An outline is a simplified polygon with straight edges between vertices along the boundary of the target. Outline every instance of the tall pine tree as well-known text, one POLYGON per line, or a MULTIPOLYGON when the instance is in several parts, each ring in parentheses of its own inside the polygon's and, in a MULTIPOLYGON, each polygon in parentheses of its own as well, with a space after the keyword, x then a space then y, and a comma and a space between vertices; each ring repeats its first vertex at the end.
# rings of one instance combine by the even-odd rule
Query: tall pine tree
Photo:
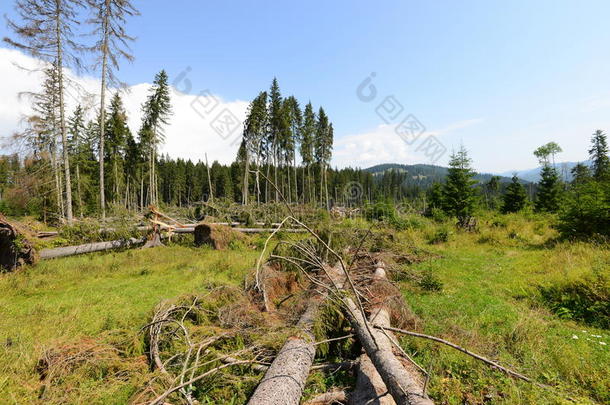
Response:
POLYGON ((149 199, 149 203, 155 205, 158 203, 158 191, 157 182, 158 176, 155 169, 158 147, 165 140, 164 131, 164 125, 169 124, 169 118, 172 113, 170 96, 170 92, 167 73, 163 70, 156 75, 149 95, 142 108, 144 113, 142 126, 140 130, 140 141, 143 145, 148 161, 148 178, 149 188, 148 193, 149 199))

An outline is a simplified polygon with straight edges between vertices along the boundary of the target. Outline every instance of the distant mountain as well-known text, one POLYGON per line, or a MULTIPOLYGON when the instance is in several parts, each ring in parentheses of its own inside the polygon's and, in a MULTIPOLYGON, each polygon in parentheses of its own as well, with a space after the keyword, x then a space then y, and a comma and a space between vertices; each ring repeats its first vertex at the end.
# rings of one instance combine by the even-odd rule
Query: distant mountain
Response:
MULTIPOLYGON (((407 173, 407 184, 419 183, 428 184, 443 181, 449 171, 447 167, 423 164, 408 165, 400 164, 390 163, 388 164, 382 164, 370 167, 364 170, 373 174, 374 175, 380 175, 389 170, 396 170, 407 173)), ((482 183, 488 182, 494 175, 487 173, 479 173, 473 178, 482 183)), ((503 183, 511 182, 512 173, 510 176, 504 176, 500 175, 500 182, 503 183)), ((529 183, 529 181, 523 181, 523 183, 529 183)))
MULTIPOLYGON (((498 174, 502 176, 512 177, 513 174, 516 173, 518 177, 524 180, 531 182, 538 182, 540 179, 540 174, 543 167, 537 167, 537 168, 525 170, 517 171, 511 171, 498 174)), ((570 172, 572 168, 580 162, 563 162, 561 163, 556 163, 556 167, 559 172, 561 178, 565 181, 571 181, 572 177, 570 172)), ((591 166, 591 160, 582 162, 588 166, 591 166)))

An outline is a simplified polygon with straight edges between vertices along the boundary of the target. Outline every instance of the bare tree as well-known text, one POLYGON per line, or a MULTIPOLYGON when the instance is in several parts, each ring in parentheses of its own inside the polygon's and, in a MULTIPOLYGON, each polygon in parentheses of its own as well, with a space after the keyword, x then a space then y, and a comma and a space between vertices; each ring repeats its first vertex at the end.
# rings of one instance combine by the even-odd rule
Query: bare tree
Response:
POLYGON ((133 56, 130 52, 129 43, 135 40, 125 32, 126 18, 140 14, 132 4, 130 0, 88 0, 94 16, 88 22, 95 27, 92 34, 98 39, 91 49, 97 56, 94 68, 101 70, 100 118, 99 163, 100 198, 101 216, 105 219, 105 207, 104 162, 105 118, 105 103, 107 86, 123 86, 116 74, 119 69, 119 62, 122 58, 133 62, 133 56))
POLYGON ((66 215, 68 222, 72 222, 72 198, 66 122, 65 115, 65 100, 64 67, 73 67, 80 68, 81 64, 76 52, 81 48, 74 40, 73 28, 80 23, 76 20, 77 11, 83 4, 81 0, 17 0, 15 8, 21 20, 20 24, 8 18, 8 27, 15 33, 17 39, 4 38, 4 42, 34 57, 55 65, 57 69, 57 87, 59 107, 59 126, 63 150, 63 158, 65 181, 65 200, 66 215))

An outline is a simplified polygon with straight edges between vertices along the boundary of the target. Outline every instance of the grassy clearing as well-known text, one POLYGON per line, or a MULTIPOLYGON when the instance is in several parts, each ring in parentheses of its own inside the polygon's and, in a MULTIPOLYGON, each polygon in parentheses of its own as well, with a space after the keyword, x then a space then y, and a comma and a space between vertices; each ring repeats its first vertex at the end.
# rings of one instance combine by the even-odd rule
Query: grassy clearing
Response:
MULTIPOLYGON (((517 369, 543 383, 559 387, 559 391, 576 399, 578 403, 609 403, 610 379, 607 372, 610 356, 608 348, 610 332, 562 319, 541 304, 538 286, 581 279, 595 271, 608 273, 610 268, 610 252, 597 246, 583 243, 546 243, 555 233, 548 227, 546 219, 525 219, 513 216, 484 222, 478 234, 455 233, 447 243, 430 245, 430 249, 443 257, 436 260, 415 265, 409 271, 431 272, 444 287, 439 292, 428 292, 413 283, 401 282, 405 298, 420 318, 423 331, 444 337, 517 369)), ((461 354, 426 342, 403 339, 424 366, 432 370, 431 393, 437 398, 444 398, 443 403, 565 403, 556 393, 550 393, 525 383, 512 381, 461 354)), ((416 240, 423 235, 411 232, 409 236, 416 240)))
MULTIPOLYGON (((147 321, 154 307, 162 300, 202 290, 209 283, 239 285, 257 257, 257 252, 252 249, 217 251, 176 246, 171 247, 79 256, 43 262, 36 267, 15 273, 0 276, 0 339, 0 403, 21 403, 35 401, 38 395, 39 377, 35 371, 37 362, 44 350, 87 337, 103 337, 107 341, 112 340, 112 336, 121 335, 121 339, 136 342, 132 346, 136 348, 140 339, 138 331, 147 321)), ((125 403, 139 381, 124 381, 116 386, 105 386, 95 382, 100 379, 93 378, 73 398, 86 399, 92 403, 125 403)))
MULTIPOLYGON (((554 243, 555 232, 549 225, 551 218, 519 215, 481 217, 478 233, 460 233, 450 224, 413 216, 402 221, 398 231, 379 224, 373 228, 392 236, 393 246, 384 245, 385 239, 374 240, 371 247, 383 250, 390 248, 419 253, 426 261, 401 265, 398 284, 417 317, 418 330, 443 337, 513 368, 541 382, 557 387, 559 393, 545 391, 523 382, 511 380, 462 354, 426 341, 402 337, 403 346, 432 374, 429 391, 439 404, 531 404, 562 404, 568 394, 582 404, 610 402, 610 379, 608 375, 610 332, 568 318, 574 314, 559 311, 544 300, 539 288, 585 280, 593 274, 610 275, 610 250, 606 247, 583 243, 554 243)), ((144 356, 144 341, 138 330, 149 320, 153 309, 160 301, 203 291, 211 284, 242 287, 245 275, 253 266, 262 244, 260 237, 254 242, 258 250, 239 244, 224 252, 180 246, 79 256, 46 262, 13 274, 0 274, 0 399, 0 403, 38 403, 42 397, 46 403, 126 403, 151 376, 144 356), (94 353, 108 353, 100 360, 84 360, 77 374, 66 372, 55 381, 62 396, 50 396, 42 387, 36 366, 45 349, 58 348, 68 352, 76 344, 94 353)), ((242 380, 215 387, 212 398, 222 398, 221 403, 242 403, 246 393, 253 385, 252 375, 242 380)), ((345 386, 353 382, 348 372, 328 375, 316 371, 310 378, 306 393, 321 392, 334 385, 345 386)), ((358 228, 364 231, 372 225, 362 220, 349 220, 336 225, 336 229, 358 228)))

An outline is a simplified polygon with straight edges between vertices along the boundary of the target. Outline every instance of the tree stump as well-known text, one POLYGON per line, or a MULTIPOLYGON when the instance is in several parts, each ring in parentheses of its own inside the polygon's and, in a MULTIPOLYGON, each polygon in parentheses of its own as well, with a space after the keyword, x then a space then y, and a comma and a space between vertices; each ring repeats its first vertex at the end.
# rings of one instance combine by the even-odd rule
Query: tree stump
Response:
POLYGON ((36 253, 32 245, 27 239, 24 233, 16 225, 9 222, 5 217, 0 214, 0 272, 5 271, 12 271, 21 266, 35 263, 37 258, 36 253))

